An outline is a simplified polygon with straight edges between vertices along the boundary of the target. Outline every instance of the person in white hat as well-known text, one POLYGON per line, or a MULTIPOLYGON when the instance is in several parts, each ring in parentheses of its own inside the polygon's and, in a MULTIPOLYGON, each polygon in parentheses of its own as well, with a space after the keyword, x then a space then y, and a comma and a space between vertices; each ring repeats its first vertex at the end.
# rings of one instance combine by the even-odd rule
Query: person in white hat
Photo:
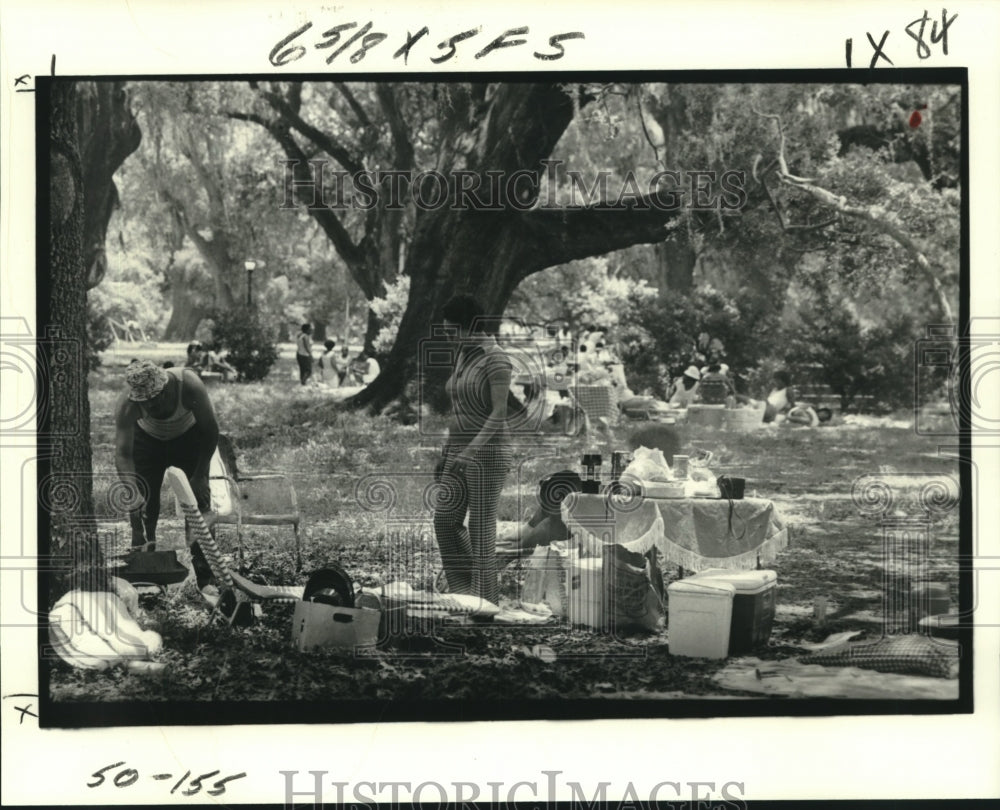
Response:
MULTIPOLYGON (((160 508, 160 493, 166 469, 171 466, 179 467, 187 475, 201 511, 210 512, 209 467, 218 442, 219 429, 214 410, 204 383, 192 369, 179 368, 164 369, 146 360, 132 362, 125 371, 126 389, 121 393, 115 408, 116 444, 115 460, 117 470, 127 485, 137 484, 140 503, 130 516, 132 527, 132 546, 154 545, 160 508)), ((211 571, 198 544, 192 545, 192 556, 199 588, 211 578, 211 571)))
POLYGON ((673 391, 668 404, 674 407, 687 408, 689 404, 695 400, 698 394, 698 385, 702 374, 696 366, 691 365, 684 371, 683 375, 675 380, 673 391))

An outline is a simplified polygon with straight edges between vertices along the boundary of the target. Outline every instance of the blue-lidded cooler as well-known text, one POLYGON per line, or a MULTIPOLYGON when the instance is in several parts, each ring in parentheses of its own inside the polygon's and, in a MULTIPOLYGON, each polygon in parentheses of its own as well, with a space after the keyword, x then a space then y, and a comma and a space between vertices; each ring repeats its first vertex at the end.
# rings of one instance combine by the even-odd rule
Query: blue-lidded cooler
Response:
POLYGON ((738 655, 748 653, 756 647, 768 644, 775 613, 777 574, 772 570, 747 570, 707 569, 683 581, 692 582, 721 582, 730 584, 735 588, 729 637, 729 655, 738 655))

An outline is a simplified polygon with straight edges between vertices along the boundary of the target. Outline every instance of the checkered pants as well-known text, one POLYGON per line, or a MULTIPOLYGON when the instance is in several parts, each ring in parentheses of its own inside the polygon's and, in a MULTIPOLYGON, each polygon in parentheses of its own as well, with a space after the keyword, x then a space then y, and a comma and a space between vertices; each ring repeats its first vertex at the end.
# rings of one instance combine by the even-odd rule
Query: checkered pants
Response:
MULTIPOLYGON (((450 592, 476 595, 494 604, 499 602, 496 551, 497 506, 505 478, 511 466, 512 450, 508 444, 485 445, 476 453, 474 462, 468 466, 464 475, 444 474, 440 481, 441 487, 434 514, 434 528, 450 592), (467 512, 469 517, 468 529, 463 525, 467 512)), ((447 466, 462 448, 445 447, 444 462, 447 466)))

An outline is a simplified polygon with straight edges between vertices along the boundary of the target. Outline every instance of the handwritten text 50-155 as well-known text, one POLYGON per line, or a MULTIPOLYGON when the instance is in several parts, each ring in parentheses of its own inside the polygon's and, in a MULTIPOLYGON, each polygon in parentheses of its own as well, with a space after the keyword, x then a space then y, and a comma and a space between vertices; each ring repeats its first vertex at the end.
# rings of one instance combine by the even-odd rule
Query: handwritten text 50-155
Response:
MULTIPOLYGON (((180 791, 180 795, 191 796, 200 793, 203 787, 207 787, 206 794, 210 796, 220 796, 226 792, 226 783, 246 777, 246 773, 238 773, 215 779, 210 788, 204 784, 220 774, 220 770, 216 769, 193 778, 190 770, 178 778, 175 773, 158 773, 148 775, 153 780, 171 783, 170 795, 180 791)), ((120 788, 130 787, 140 780, 140 774, 135 768, 123 767, 126 763, 122 761, 103 767, 91 774, 93 780, 87 783, 87 788, 97 788, 105 785, 120 788), (113 776, 107 772, 119 769, 113 776)))
MULTIPOLYGON (((280 67, 303 58, 311 49, 329 52, 325 61, 329 65, 346 53, 351 64, 359 63, 373 50, 390 38, 389 34, 373 30, 373 22, 348 22, 336 25, 318 34, 306 35, 315 24, 307 22, 287 35, 274 45, 268 59, 273 66, 280 67)), ((404 65, 408 64, 410 56, 426 55, 432 64, 443 64, 458 55, 460 47, 469 49, 477 61, 499 50, 529 46, 532 36, 528 26, 512 28, 487 39, 480 27, 455 32, 434 44, 430 29, 425 25, 419 31, 395 38, 396 49, 393 53, 394 60, 402 57, 404 65), (475 39, 468 45, 460 44, 475 39)), ((559 32, 541 38, 542 50, 531 50, 533 57, 538 60, 549 61, 561 59, 566 53, 562 42, 586 38, 583 32, 559 32)), ((539 37, 534 37, 534 48, 539 47, 539 37)))

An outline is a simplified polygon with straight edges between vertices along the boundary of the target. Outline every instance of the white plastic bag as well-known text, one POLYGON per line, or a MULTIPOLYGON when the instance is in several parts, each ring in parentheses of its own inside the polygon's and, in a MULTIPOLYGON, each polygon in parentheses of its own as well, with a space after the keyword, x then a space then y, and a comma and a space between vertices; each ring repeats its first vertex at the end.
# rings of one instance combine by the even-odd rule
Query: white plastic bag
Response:
POLYGON ((631 478, 639 481, 656 482, 664 482, 673 480, 672 472, 661 450, 640 446, 634 451, 632 460, 622 473, 622 478, 631 478))

